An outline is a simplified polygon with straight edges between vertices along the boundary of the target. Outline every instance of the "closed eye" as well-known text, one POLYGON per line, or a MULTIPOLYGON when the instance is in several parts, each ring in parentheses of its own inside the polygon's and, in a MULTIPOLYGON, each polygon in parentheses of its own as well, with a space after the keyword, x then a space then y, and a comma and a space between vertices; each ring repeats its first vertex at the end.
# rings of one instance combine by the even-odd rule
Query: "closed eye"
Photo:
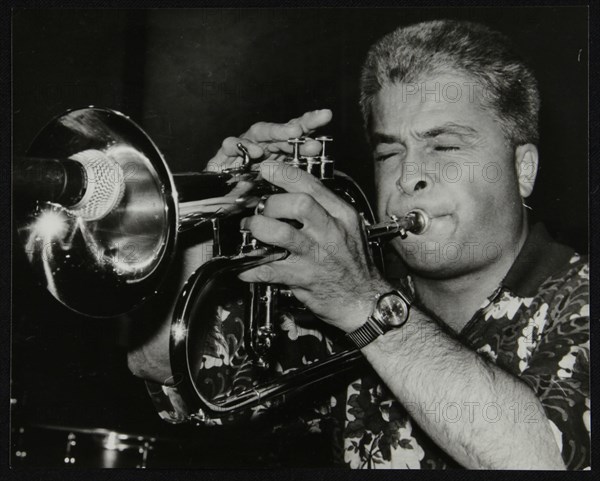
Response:
POLYGON ((402 159, 406 154, 406 148, 398 143, 393 144, 380 144, 376 146, 373 152, 373 157, 375 162, 382 162, 394 157, 400 156, 402 159))
POLYGON ((440 151, 444 152, 449 151, 455 151, 461 149, 457 146, 437 146, 433 149, 436 151, 440 151))
POLYGON ((374 158, 376 162, 382 162, 398 154, 396 152, 392 152, 390 153, 375 155, 375 157, 374 158))

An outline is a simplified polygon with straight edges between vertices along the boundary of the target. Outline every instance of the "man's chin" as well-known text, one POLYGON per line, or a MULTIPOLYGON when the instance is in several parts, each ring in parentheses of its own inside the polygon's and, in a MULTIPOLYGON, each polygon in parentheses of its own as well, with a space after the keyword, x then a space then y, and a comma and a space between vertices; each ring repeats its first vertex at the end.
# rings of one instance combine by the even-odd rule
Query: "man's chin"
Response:
POLYGON ((430 263, 412 263, 406 262, 410 274, 413 276, 434 280, 444 280, 455 279, 469 273, 472 269, 472 266, 462 266, 455 263, 438 264, 430 263))
POLYGON ((448 241, 426 241, 422 240, 416 241, 408 238, 404 240, 396 239, 392 240, 392 245, 405 264, 411 274, 432 279, 446 279, 455 278, 474 271, 478 268, 479 260, 472 255, 466 256, 460 243, 448 241))

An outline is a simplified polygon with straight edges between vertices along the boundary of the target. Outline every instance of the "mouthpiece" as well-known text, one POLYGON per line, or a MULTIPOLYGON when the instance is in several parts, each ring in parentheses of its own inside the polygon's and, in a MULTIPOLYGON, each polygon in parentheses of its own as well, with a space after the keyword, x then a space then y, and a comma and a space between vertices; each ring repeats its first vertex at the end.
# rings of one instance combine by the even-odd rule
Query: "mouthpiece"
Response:
POLYGON ((423 234, 429 227, 430 223, 430 218, 423 210, 419 209, 412 210, 407 215, 413 222, 412 226, 409 228, 407 230, 417 235, 423 234))
POLYGON ((427 213, 420 209, 414 209, 402 217, 391 216, 389 221, 367 226, 367 232, 369 239, 377 238, 389 235, 399 235, 403 238, 406 238, 408 232, 418 235, 423 234, 428 228, 430 224, 430 218, 427 213))

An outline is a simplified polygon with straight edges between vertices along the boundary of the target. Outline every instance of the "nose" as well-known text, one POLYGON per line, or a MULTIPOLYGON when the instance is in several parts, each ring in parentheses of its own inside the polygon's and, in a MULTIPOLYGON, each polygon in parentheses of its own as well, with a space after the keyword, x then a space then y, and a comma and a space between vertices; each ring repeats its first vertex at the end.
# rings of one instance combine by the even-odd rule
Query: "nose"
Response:
POLYGON ((415 195, 417 192, 429 190, 434 184, 434 180, 427 168, 424 162, 416 158, 406 158, 400 171, 398 179, 396 181, 397 188, 407 195, 415 195))

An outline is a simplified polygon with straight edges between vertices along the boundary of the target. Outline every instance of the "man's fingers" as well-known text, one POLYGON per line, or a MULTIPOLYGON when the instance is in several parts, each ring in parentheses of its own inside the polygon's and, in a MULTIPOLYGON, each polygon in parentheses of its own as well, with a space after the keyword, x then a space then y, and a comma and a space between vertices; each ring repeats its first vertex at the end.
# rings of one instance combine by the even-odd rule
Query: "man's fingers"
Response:
POLYGON ((237 198, 252 191, 255 186, 255 182, 245 181, 241 181, 236 183, 234 187, 230 192, 225 195, 227 197, 232 197, 237 198))
POLYGON ((241 223, 242 228, 250 230, 253 236, 257 239, 267 244, 283 248, 291 252, 300 253, 304 247, 311 242, 307 236, 287 223, 281 221, 273 218, 260 215, 244 218, 241 223))
POLYGON ((251 128, 240 137, 261 143, 264 142, 269 142, 284 141, 293 137, 300 137, 302 134, 302 128, 298 125, 282 124, 278 123, 264 122, 258 122, 251 126, 251 128))
POLYGON ((263 148, 259 145, 247 139, 235 137, 227 137, 222 143, 221 151, 228 157, 239 157, 243 156, 243 152, 239 149, 238 144, 242 144, 248 151, 250 158, 257 159, 263 156, 264 152, 263 148))
MULTIPOLYGON (((307 137, 305 143, 300 145, 300 154, 304 156, 317 156, 321 151, 321 143, 315 140, 307 137)), ((275 142, 268 144, 264 146, 266 150, 273 153, 277 153, 284 152, 290 154, 293 152, 293 146, 286 141, 281 142, 275 142)))
POLYGON ((209 160, 205 169, 206 171, 213 172, 219 172, 226 168, 230 168, 241 163, 243 156, 243 152, 239 149, 238 144, 240 143, 247 149, 251 159, 258 159, 262 158, 265 152, 261 146, 247 139, 243 139, 235 137, 227 137, 222 143, 221 147, 215 156, 209 160))
POLYGON ((265 264, 243 272, 238 275, 239 279, 245 282, 254 282, 263 283, 284 284, 287 286, 294 287, 305 283, 305 277, 300 274, 296 265, 285 260, 265 264))
MULTIPOLYGON (((237 146, 239 142, 246 147, 251 159, 258 159, 264 156, 271 158, 272 154, 287 153, 293 153, 293 148, 286 141, 291 138, 305 137, 318 128, 327 124, 332 119, 332 112, 328 108, 309 112, 284 124, 279 123, 261 122, 256 123, 246 132, 239 137, 228 137, 223 142, 221 148, 213 158, 208 162, 205 170, 212 171, 217 171, 237 165, 244 156, 237 146)), ((305 156, 317 156, 321 149, 321 144, 313 139, 308 139, 300 148, 300 153, 305 156)))
POLYGON ((286 141, 290 138, 294 138, 304 136, 309 134, 317 128, 326 124, 332 119, 332 112, 327 109, 323 109, 305 113, 300 117, 290 120, 287 124, 264 122, 259 122, 255 124, 246 132, 241 137, 257 142, 269 142, 286 141))
POLYGON ((330 122, 332 118, 332 111, 328 109, 322 109, 304 113, 302 116, 287 122, 290 124, 298 124, 302 129, 304 136, 323 126, 330 122))
POLYGON ((326 232, 329 221, 329 216, 326 211, 314 198, 307 194, 302 193, 298 194, 283 193, 281 194, 274 194, 270 196, 264 201, 263 206, 262 215, 277 219, 290 219, 300 221, 309 233, 314 232, 326 232))
POLYGON ((322 207, 334 217, 338 217, 347 213, 346 211, 353 209, 344 202, 334 193, 325 187, 320 180, 305 171, 279 161, 263 161, 260 165, 261 176, 269 182, 285 190, 290 193, 304 193, 309 195, 315 199, 322 207))
POLYGON ((267 264, 265 265, 259 266, 249 270, 245 271, 238 275, 239 279, 245 282, 272 283, 279 283, 278 274, 276 267, 273 266, 273 264, 267 264))

